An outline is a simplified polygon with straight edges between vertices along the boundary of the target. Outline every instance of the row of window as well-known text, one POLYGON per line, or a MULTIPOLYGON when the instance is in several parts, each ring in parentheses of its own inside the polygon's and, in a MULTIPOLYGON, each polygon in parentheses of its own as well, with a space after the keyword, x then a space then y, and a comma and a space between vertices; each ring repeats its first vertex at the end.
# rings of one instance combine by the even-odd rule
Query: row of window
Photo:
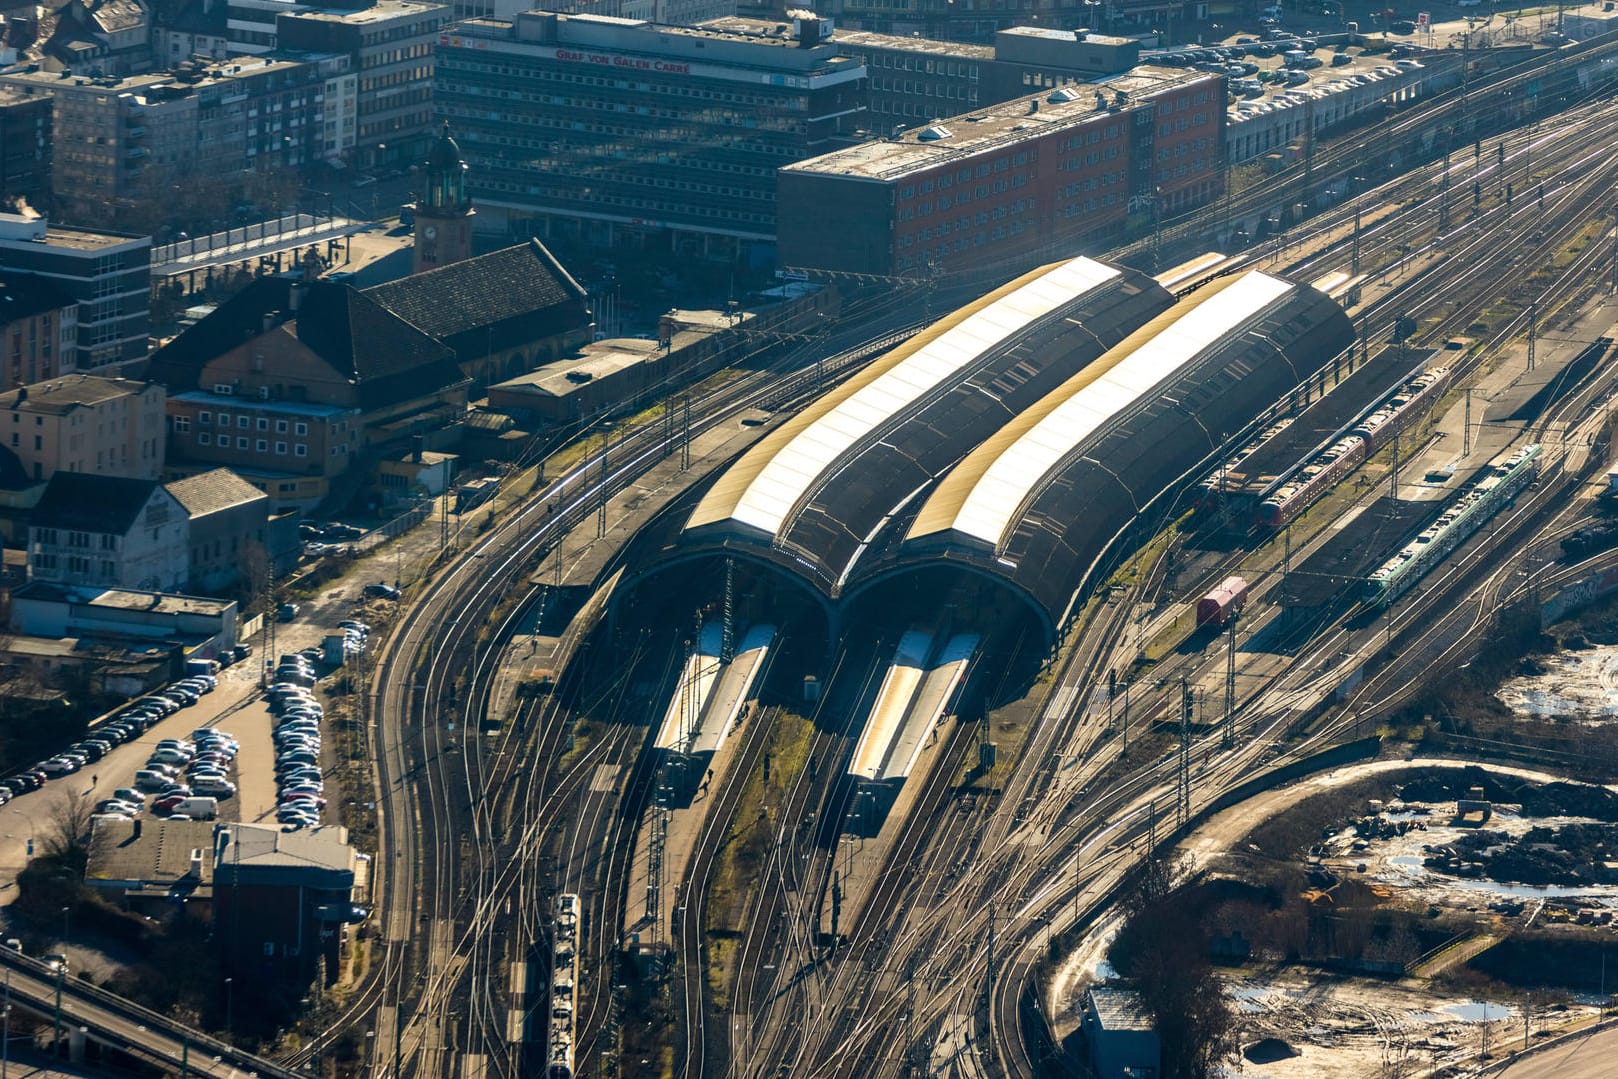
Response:
POLYGON ((932 193, 936 189, 947 190, 957 183, 965 184, 975 179, 985 178, 991 174, 1007 171, 1012 166, 1023 166, 1038 158, 1030 151, 1025 150, 989 161, 985 161, 957 170, 954 174, 947 173, 921 179, 917 185, 905 185, 899 189, 899 197, 904 200, 914 197, 918 190, 923 195, 932 193))
MULTIPOLYGON (((252 440, 244 436, 238 436, 235 440, 235 448, 244 451, 251 449, 259 453, 269 453, 269 441, 264 439, 252 440)), ((214 445, 214 436, 208 432, 200 432, 197 436, 197 443, 202 446, 214 445)), ((306 443, 297 443, 292 446, 293 456, 301 458, 309 456, 306 443)), ((284 441, 275 441, 275 455, 285 456, 288 452, 288 443, 284 441)), ((230 448, 231 436, 219 434, 217 444, 221 448, 230 448)), ((334 454, 340 449, 346 449, 346 446, 334 448, 334 454)))
MULTIPOLYGON (((79 556, 68 556, 65 560, 67 574, 77 579, 86 579, 91 571, 92 560, 79 556)), ((59 560, 55 554, 37 554, 32 560, 37 570, 53 572, 58 568, 59 560)), ((117 579, 117 564, 109 560, 101 560, 99 580, 117 579)))
MULTIPOLYGON (((66 533, 66 547, 85 549, 92 547, 91 533, 69 529, 66 533)), ((36 542, 43 545, 56 546, 62 543, 62 533, 54 528, 36 528, 34 532, 36 542)), ((99 548, 103 551, 117 551, 119 537, 112 534, 95 533, 99 538, 99 548)))
MULTIPOLYGON (((229 413, 220 410, 217 415, 218 426, 229 427, 233 419, 237 428, 245 430, 250 428, 253 418, 247 415, 229 413)), ((210 426, 213 422, 213 414, 208 410, 198 410, 197 419, 199 426, 210 426)), ((292 423, 292 433, 301 436, 306 436, 310 430, 307 422, 298 421, 292 423)), ((256 417, 256 428, 260 431, 270 431, 270 422, 265 416, 256 417)), ((275 421, 275 433, 284 434, 288 432, 289 420, 279 419, 275 421)), ((177 431, 189 429, 189 423, 186 417, 174 416, 177 431), (182 421, 187 421, 184 427, 179 426, 182 421)))

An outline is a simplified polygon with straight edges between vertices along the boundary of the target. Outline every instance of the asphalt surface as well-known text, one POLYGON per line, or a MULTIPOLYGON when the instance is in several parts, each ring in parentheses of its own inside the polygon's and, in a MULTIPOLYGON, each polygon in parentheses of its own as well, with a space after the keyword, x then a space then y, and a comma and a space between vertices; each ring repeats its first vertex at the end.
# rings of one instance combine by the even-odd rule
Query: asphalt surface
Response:
POLYGON ((1502 1068, 1488 1074, 1505 1079, 1608 1079, 1618 1072, 1618 1027, 1610 1027, 1601 1031, 1559 1042, 1521 1057, 1502 1068))

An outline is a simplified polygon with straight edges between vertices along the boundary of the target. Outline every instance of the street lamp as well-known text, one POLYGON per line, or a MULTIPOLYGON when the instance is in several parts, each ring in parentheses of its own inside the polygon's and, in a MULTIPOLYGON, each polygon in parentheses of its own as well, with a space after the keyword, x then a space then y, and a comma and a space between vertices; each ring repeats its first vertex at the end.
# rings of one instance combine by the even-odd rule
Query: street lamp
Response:
POLYGON ((227 992, 227 1022, 226 1027, 227 1039, 233 1041, 233 978, 228 976, 224 980, 225 987, 227 992))

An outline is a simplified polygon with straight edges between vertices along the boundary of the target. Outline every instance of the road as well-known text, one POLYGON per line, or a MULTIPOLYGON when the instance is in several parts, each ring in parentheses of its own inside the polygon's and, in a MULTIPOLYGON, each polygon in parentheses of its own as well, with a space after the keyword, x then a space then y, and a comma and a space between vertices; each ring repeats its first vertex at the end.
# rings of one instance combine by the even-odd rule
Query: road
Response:
POLYGON ((1521 1056, 1502 1067, 1486 1073, 1494 1079, 1610 1079, 1618 1069, 1618 1026, 1610 1026, 1605 1029, 1557 1042, 1521 1056))

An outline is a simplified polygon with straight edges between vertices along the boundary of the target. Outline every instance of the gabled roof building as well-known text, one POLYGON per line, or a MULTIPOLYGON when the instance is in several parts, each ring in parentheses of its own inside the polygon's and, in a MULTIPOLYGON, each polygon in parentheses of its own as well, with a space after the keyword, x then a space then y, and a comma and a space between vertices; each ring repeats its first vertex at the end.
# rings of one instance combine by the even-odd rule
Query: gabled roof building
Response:
POLYGON ((531 241, 368 289, 364 294, 401 319, 453 351, 463 373, 481 386, 520 375, 589 343, 593 325, 586 292, 539 240, 531 241))
POLYGON ((456 422, 466 409, 468 383, 451 350, 347 284, 319 281, 304 286, 276 277, 257 281, 153 356, 150 374, 169 388, 170 473, 179 474, 221 466, 232 468, 279 506, 312 507, 330 495, 332 479, 350 471, 369 450, 408 449, 411 438, 456 422))
POLYGON ((70 585, 166 592, 178 591, 187 581, 188 516, 179 501, 156 481, 58 471, 51 479, 34 510, 29 532, 29 580, 70 585))

